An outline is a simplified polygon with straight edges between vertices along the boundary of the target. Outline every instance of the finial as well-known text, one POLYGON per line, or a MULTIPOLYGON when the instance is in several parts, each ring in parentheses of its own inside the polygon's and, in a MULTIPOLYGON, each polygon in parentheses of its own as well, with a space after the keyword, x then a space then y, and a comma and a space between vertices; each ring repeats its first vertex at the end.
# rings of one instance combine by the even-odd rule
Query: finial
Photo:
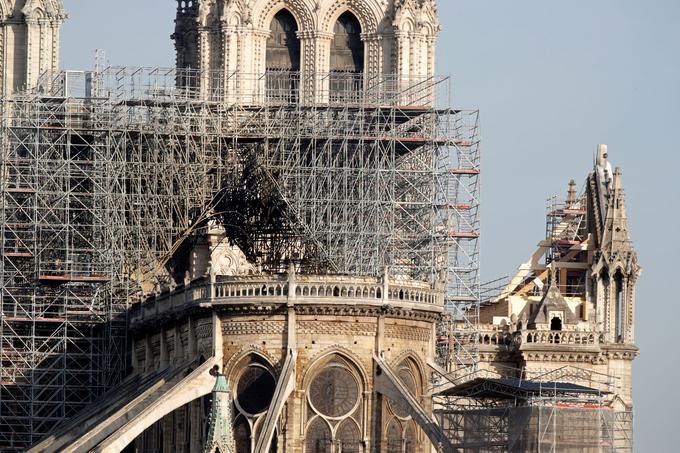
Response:
POLYGON ((608 146, 605 144, 599 144, 598 146, 597 157, 597 165, 601 167, 606 167, 606 166, 608 159, 608 146))
POLYGON ((567 197, 566 203, 568 208, 572 207, 573 205, 576 201, 576 184, 575 182, 572 178, 569 183, 567 197))
POLYGON ((621 185, 622 173, 620 167, 616 167, 614 171, 613 180, 613 190, 617 190, 621 189, 621 185))

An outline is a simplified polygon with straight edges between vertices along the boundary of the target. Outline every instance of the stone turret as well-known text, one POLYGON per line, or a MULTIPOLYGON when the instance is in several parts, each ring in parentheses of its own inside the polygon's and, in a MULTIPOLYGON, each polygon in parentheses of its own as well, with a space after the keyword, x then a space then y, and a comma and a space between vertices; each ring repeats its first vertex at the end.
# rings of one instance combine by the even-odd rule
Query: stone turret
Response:
POLYGON ((60 29, 67 16, 65 12, 62 0, 0 0, 0 95, 6 96, 19 91, 34 88, 42 74, 57 72, 59 64, 59 49, 60 29))
POLYGON ((622 173, 619 167, 612 171, 605 152, 600 154, 596 167, 589 179, 589 198, 590 214, 594 221, 591 227, 596 247, 594 253, 591 274, 594 283, 594 295, 596 302, 598 324, 613 343, 633 344, 634 340, 634 322, 635 286, 641 270, 631 241, 625 203, 625 197, 622 185, 622 173))

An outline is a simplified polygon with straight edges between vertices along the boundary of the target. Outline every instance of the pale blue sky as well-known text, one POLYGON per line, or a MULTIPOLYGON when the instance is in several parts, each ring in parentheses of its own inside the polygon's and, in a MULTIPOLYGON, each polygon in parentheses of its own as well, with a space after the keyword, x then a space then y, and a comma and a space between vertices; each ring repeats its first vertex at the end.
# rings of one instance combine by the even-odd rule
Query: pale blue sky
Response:
MULTIPOLYGON (((597 143, 609 143, 610 160, 623 169, 632 234, 644 270, 638 290, 636 339, 642 353, 635 362, 636 452, 676 452, 680 423, 676 408, 680 406, 680 393, 674 389, 680 381, 680 303, 672 269, 680 255, 680 211, 670 204, 680 199, 678 170, 680 145, 680 0, 576 0, 560 2, 541 0, 439 0, 439 9, 443 30, 439 39, 438 73, 453 75, 456 106, 481 109, 483 146, 483 216, 482 267, 485 280, 512 273, 517 265, 526 259, 544 234, 544 204, 549 193, 563 193, 570 177, 581 183, 592 166, 592 156, 597 143)), ((94 48, 106 49, 110 63, 149 66, 172 66, 175 60, 169 35, 173 32, 174 1, 168 0, 64 0, 71 17, 63 29, 62 66, 75 70, 93 67, 94 48)))

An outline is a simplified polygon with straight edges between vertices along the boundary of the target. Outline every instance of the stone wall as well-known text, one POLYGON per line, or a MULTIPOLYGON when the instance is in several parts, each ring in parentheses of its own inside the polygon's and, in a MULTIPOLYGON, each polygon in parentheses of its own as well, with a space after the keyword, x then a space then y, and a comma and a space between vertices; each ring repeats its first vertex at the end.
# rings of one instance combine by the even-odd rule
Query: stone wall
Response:
POLYGON ((16 92, 35 87, 40 77, 44 74, 56 73, 59 66, 59 42, 61 26, 66 18, 66 14, 61 0, 0 0, 0 95, 9 95, 16 92))

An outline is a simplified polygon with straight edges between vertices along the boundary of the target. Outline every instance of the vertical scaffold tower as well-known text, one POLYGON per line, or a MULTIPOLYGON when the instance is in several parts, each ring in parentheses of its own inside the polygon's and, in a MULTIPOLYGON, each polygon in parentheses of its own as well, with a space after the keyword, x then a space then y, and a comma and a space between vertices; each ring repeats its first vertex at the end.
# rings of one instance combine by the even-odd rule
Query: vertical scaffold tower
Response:
POLYGON ((437 340, 437 346, 440 363, 452 374, 465 374, 474 370, 478 361, 479 340, 478 327, 480 300, 479 249, 480 237, 480 180, 481 166, 478 111, 470 114, 458 114, 450 117, 452 134, 456 139, 448 157, 447 178, 448 242, 448 280, 446 306, 448 315, 441 324, 437 340))

